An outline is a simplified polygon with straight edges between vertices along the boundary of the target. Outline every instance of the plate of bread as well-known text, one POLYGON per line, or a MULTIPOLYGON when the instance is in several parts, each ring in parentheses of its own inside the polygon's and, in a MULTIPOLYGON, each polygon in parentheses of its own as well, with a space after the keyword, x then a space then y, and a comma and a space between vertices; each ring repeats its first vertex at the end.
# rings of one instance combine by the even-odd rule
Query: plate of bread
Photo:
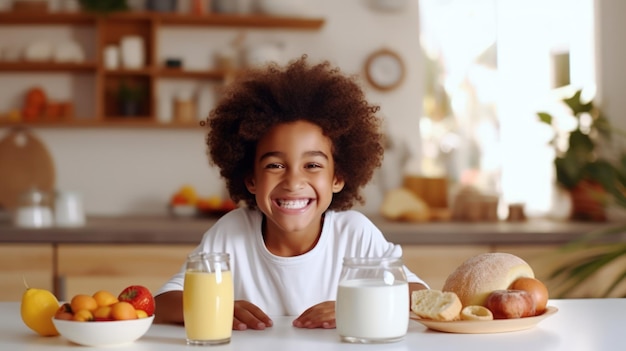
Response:
POLYGON ((411 297, 411 318, 433 330, 454 333, 496 333, 516 331, 532 328, 546 318, 558 312, 556 307, 548 306, 548 290, 542 282, 535 278, 532 268, 522 259, 514 255, 506 253, 485 253, 470 258, 449 275, 441 291, 432 289, 413 291, 411 297))

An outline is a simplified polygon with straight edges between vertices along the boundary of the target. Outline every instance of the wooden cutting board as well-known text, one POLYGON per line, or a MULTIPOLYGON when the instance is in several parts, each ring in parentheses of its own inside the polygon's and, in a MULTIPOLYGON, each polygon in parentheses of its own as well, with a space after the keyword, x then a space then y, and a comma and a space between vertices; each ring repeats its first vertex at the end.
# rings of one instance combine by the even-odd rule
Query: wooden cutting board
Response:
POLYGON ((20 195, 33 187, 52 193, 55 187, 55 170, 52 157, 45 145, 29 129, 17 128, 8 131, 0 140, 0 208, 11 210, 18 206, 20 195))

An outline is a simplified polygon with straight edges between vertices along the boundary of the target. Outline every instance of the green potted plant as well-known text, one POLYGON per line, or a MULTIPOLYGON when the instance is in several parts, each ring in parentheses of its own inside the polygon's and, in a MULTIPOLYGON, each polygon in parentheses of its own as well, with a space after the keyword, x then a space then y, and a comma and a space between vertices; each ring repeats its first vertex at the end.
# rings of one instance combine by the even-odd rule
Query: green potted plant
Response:
POLYGON ((125 116, 137 116, 141 114, 143 105, 146 95, 145 89, 140 83, 134 83, 125 80, 121 81, 117 91, 117 99, 120 115, 125 116))
POLYGON ((559 298, 568 297, 571 292, 577 293, 576 288, 589 279, 602 278, 594 281, 594 286, 598 291, 595 295, 585 296, 574 295, 577 297, 626 297, 626 242, 620 239, 626 231, 626 224, 621 224, 593 231, 565 245, 551 257, 560 263, 551 273, 548 278, 551 286, 556 288, 550 292, 551 297, 559 298))
POLYGON ((559 128, 557 120, 548 112, 538 112, 539 120, 551 126, 555 132, 555 136, 551 142, 557 152, 554 161, 557 183, 569 191, 572 197, 572 219, 602 221, 606 220, 606 207, 612 200, 626 208, 626 199, 624 192, 626 181, 626 155, 622 152, 616 152, 612 145, 612 136, 617 130, 611 126, 609 121, 591 101, 586 102, 582 100, 582 91, 578 90, 570 97, 562 100, 568 106, 575 121, 575 129, 568 131, 564 131, 559 128), (561 147, 559 142, 564 135, 567 139, 566 147, 561 147))
MULTIPOLYGON (((562 99, 571 111, 571 117, 575 119, 575 128, 566 132, 560 130, 554 117, 547 112, 539 112, 538 116, 541 121, 552 126, 555 132, 555 137, 551 142, 556 151, 554 163, 557 183, 572 193, 572 218, 587 220, 606 220, 605 207, 610 204, 626 210, 626 199, 624 195, 626 180, 626 154, 613 146, 613 134, 624 134, 611 125, 609 121, 592 101, 583 102, 582 91, 578 90, 570 97, 562 99), (559 137, 567 137, 567 146, 562 149, 559 144, 559 137)), ((626 270, 623 263, 626 259, 626 243, 619 238, 626 232, 626 224, 616 224, 603 227, 565 245, 553 256, 559 263, 549 277, 552 286, 557 288, 551 294, 555 297, 566 297, 582 283, 592 278, 602 276, 601 286, 597 286, 600 296, 626 295, 623 283, 626 279, 626 270), (607 279, 606 272, 612 272, 607 279)))

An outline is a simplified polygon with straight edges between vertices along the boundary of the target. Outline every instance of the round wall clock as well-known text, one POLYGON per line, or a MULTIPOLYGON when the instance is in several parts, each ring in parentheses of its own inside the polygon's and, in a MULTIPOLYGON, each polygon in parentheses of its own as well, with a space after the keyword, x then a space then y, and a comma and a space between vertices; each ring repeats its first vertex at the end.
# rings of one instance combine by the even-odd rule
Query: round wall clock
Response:
POLYGON ((369 55, 365 63, 365 73, 367 81, 375 88, 382 91, 387 91, 397 88, 403 81, 405 74, 405 66, 401 57, 394 51, 387 49, 380 49, 369 55))

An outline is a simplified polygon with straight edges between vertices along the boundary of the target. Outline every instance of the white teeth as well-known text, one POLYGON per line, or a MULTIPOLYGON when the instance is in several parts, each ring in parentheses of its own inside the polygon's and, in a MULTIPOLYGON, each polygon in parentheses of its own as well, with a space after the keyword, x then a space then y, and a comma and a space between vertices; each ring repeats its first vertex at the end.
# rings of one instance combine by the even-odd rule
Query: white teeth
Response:
POLYGON ((288 209, 300 209, 305 207, 310 202, 307 200, 277 200, 278 204, 282 207, 288 209))

